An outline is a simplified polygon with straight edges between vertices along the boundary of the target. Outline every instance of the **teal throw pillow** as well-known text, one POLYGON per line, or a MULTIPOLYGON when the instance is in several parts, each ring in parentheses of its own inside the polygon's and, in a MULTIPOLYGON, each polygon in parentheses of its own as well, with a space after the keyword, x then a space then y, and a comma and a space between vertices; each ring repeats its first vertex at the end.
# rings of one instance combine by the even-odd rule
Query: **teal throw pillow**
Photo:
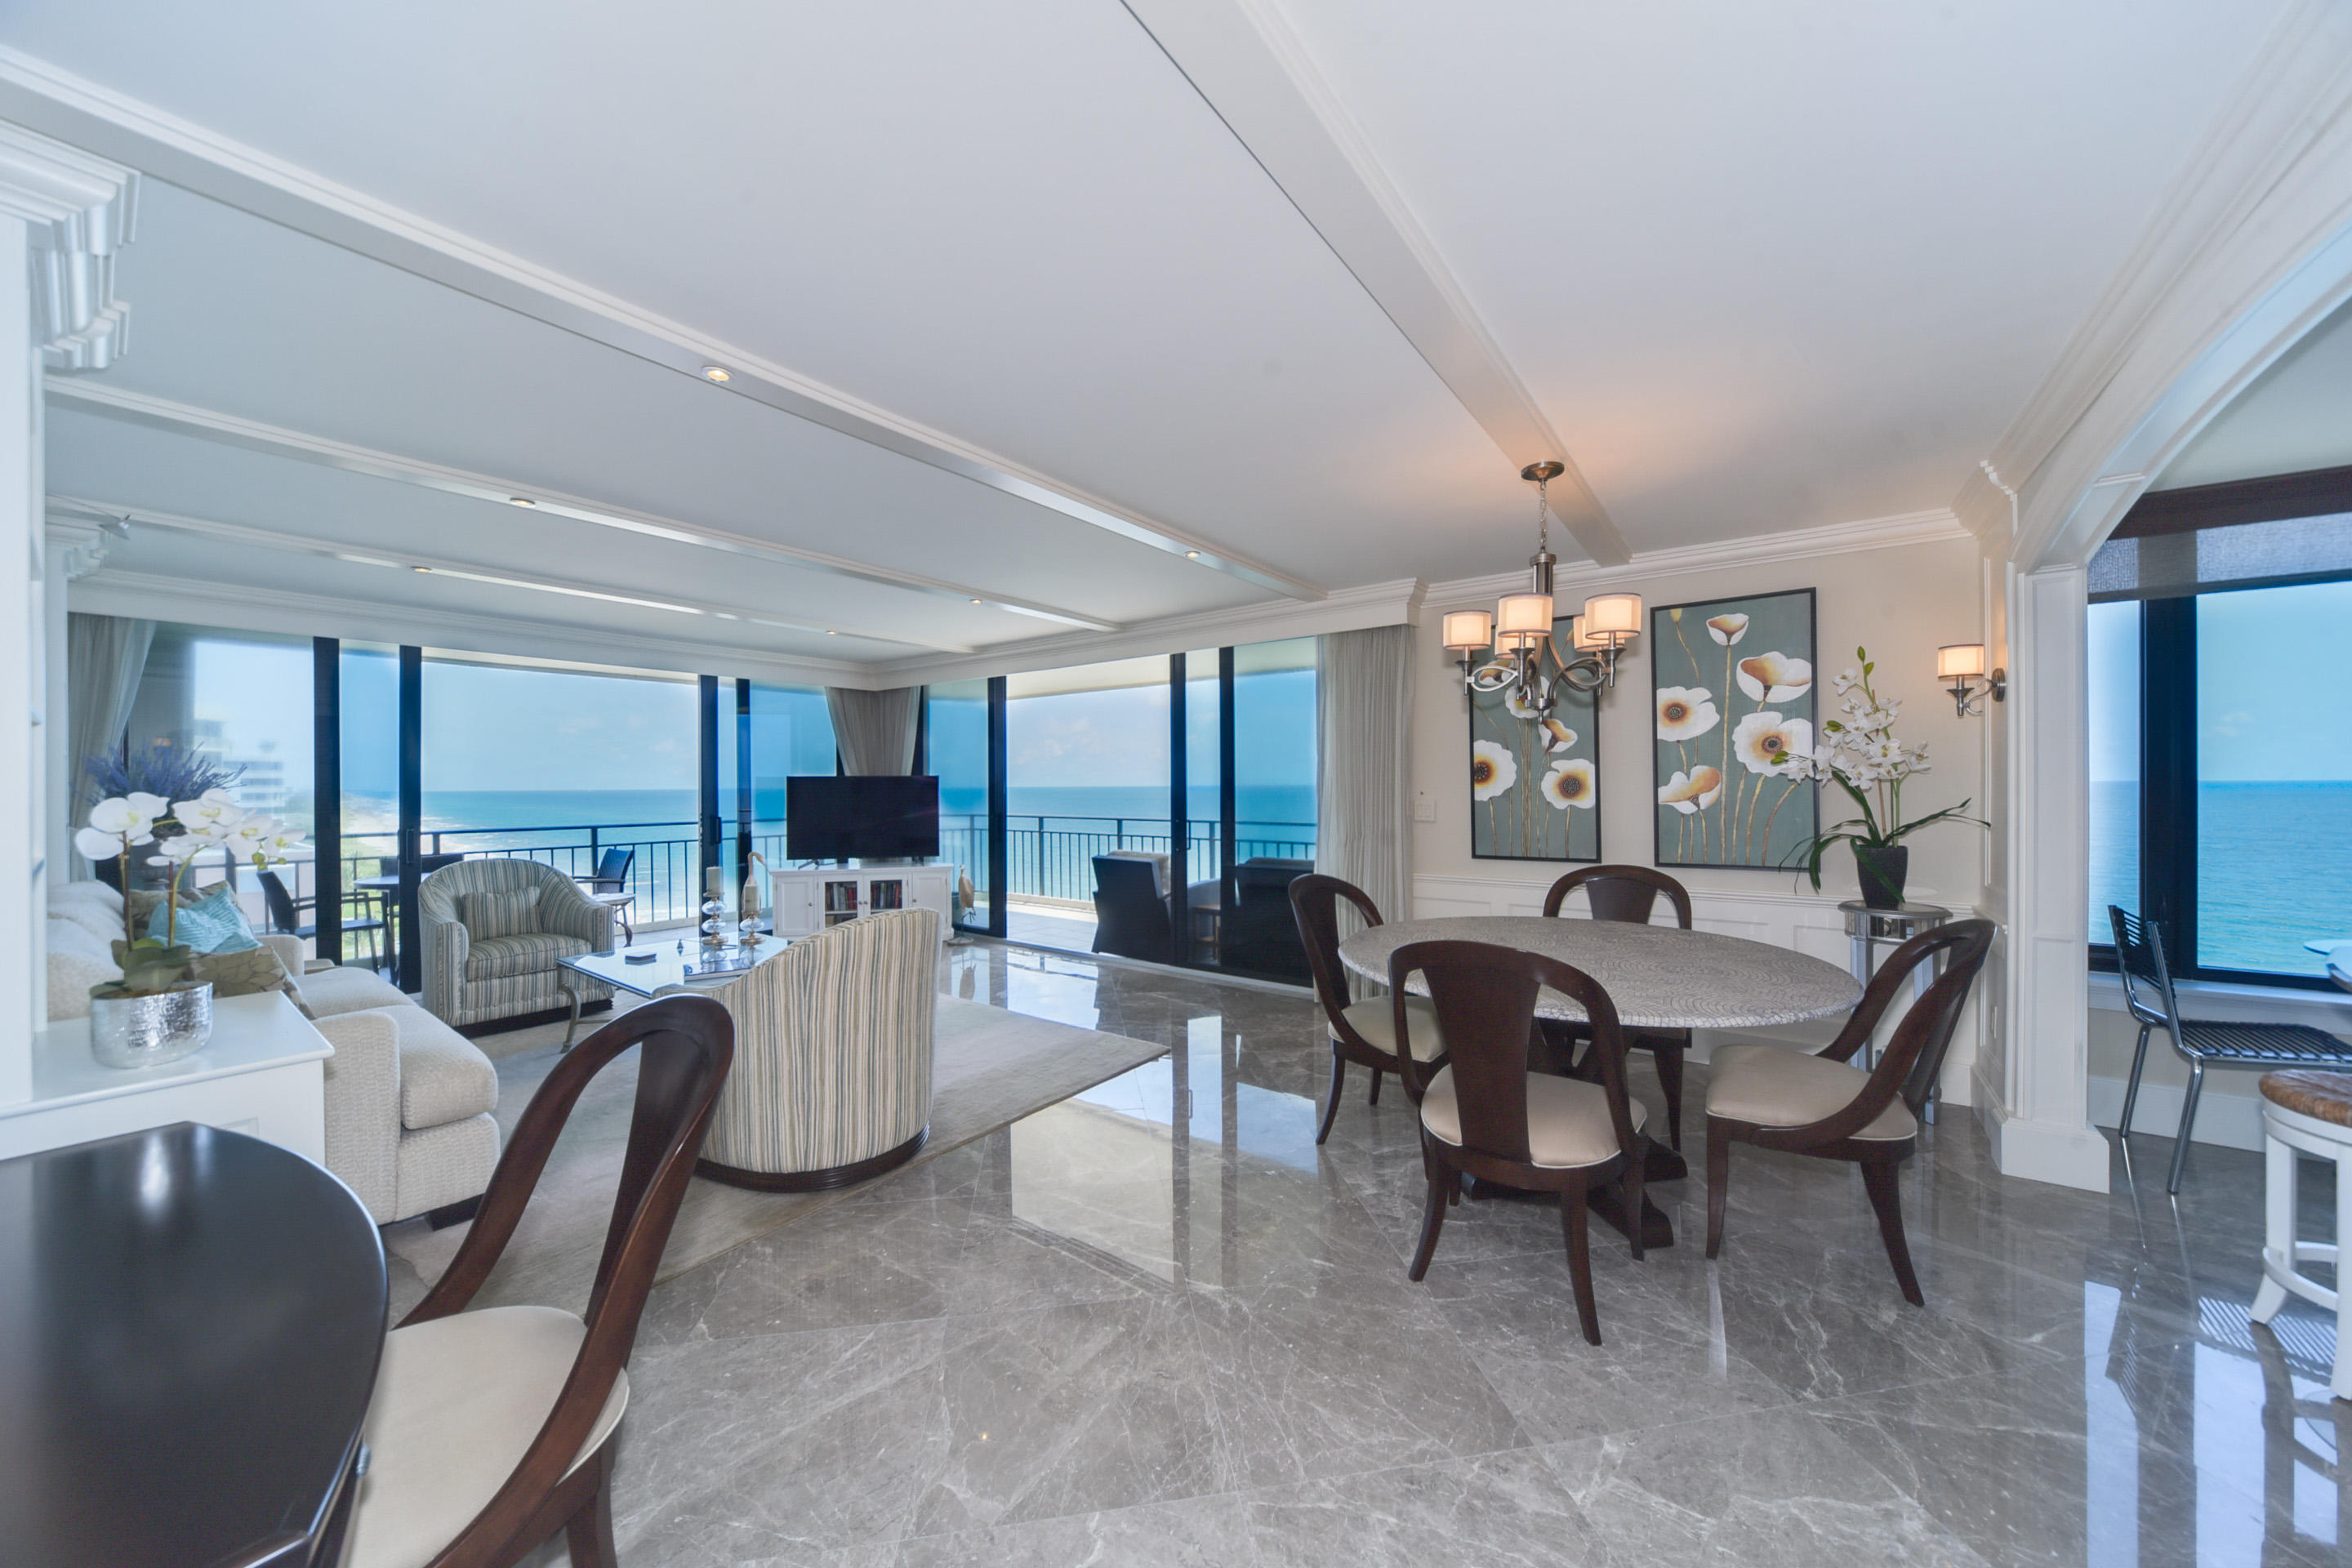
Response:
MULTIPOLYGON (((176 940, 199 953, 228 953, 250 951, 261 946, 226 882, 216 885, 194 902, 181 905, 176 915, 176 940)), ((161 940, 166 936, 169 912, 159 904, 148 921, 146 935, 161 940)))

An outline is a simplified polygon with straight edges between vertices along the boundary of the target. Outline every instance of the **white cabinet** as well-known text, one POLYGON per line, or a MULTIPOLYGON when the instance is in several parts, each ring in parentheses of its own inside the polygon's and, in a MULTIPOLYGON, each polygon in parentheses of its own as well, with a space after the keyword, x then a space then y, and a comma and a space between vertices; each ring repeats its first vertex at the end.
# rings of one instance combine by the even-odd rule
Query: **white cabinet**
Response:
POLYGON ((930 909, 940 919, 942 940, 952 931, 956 868, 949 863, 925 866, 856 867, 842 868, 783 868, 772 873, 774 934, 787 938, 803 937, 849 920, 901 909, 930 909))
POLYGON ((33 1047, 33 1099, 0 1109, 0 1159, 185 1121, 247 1133, 323 1163, 323 1073, 333 1048, 282 993, 270 992, 215 1000, 213 1035, 204 1049, 173 1062, 128 1071, 100 1066, 89 1052, 88 1018, 51 1022, 33 1047))

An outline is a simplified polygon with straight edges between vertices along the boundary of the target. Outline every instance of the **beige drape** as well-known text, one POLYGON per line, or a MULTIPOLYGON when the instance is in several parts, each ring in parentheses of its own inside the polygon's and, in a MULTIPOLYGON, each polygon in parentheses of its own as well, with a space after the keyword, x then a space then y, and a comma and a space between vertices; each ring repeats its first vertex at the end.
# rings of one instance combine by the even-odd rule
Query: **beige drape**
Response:
POLYGON ((912 687, 879 691, 826 687, 827 707, 845 775, 907 775, 913 771, 919 715, 925 687, 912 687))
MULTIPOLYGON (((121 746, 153 637, 155 623, 150 620, 70 612, 67 619, 67 740, 71 797, 52 808, 66 812, 70 826, 79 826, 95 798, 95 790, 85 760, 94 754, 113 752, 121 746)), ((77 851, 71 856, 70 876, 80 879, 93 874, 77 851)))
POLYGON ((1415 634, 1411 626, 1394 626, 1322 636, 1318 645, 1318 817, 1316 870, 1347 880, 1368 893, 1388 921, 1409 918, 1411 910, 1410 752, 1415 634))

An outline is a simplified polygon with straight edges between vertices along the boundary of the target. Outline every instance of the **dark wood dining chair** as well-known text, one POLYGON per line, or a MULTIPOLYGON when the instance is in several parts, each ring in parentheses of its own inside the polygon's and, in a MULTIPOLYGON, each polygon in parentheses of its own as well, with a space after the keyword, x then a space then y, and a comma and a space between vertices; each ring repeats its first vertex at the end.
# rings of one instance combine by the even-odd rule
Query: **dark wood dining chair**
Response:
MULTIPOLYGON (((1351 1003, 1348 974, 1339 954, 1339 905, 1344 900, 1357 910, 1368 929, 1383 923, 1379 909, 1366 893, 1341 879, 1311 873, 1291 880, 1287 894, 1318 997, 1324 1011, 1331 1056, 1331 1072, 1326 1106, 1316 1142, 1327 1141, 1340 1102, 1347 1065, 1352 1061, 1371 1072, 1368 1103, 1377 1105, 1383 1073, 1400 1072, 1396 1011, 1387 996, 1351 1003)), ((1417 1058, 1433 1069, 1445 1060, 1444 1036, 1432 1005, 1422 997, 1402 999, 1408 1047, 1417 1058)))
MULTIPOLYGON (((1585 890, 1592 920, 1648 925, 1659 895, 1667 897, 1682 930, 1693 928, 1693 907, 1687 889, 1673 877, 1645 866, 1609 864, 1580 868, 1559 879, 1549 890, 1543 909, 1545 918, 1558 918, 1568 896, 1580 888, 1585 890)), ((1685 1055, 1692 1041, 1688 1029, 1628 1028, 1624 1032, 1627 1047, 1651 1051, 1665 1102, 1669 1147, 1680 1151, 1685 1055)), ((1554 1037, 1570 1045, 1588 1037, 1581 1025, 1547 1020, 1545 1028, 1554 1037)))
POLYGON ((1707 1102, 1708 1259, 1718 1257, 1725 1224, 1733 1142, 1859 1164, 1896 1280, 1911 1305, 1925 1306, 1903 1230, 1898 1185, 1899 1165, 1916 1152, 1921 1110, 1933 1090, 1963 1005, 1990 948, 1995 928, 1989 921, 1956 921, 1921 934, 1895 948, 1875 973, 1837 1038, 1817 1054, 1753 1043, 1727 1045, 1713 1054, 1707 1102), (1848 1060, 1866 1045, 1895 998, 1920 965, 1932 963, 1943 957, 1943 972, 1906 1013, 1874 1068, 1865 1070, 1848 1060))
POLYGON ((482 1197, 478 1215, 441 1279, 388 1337, 365 1435, 372 1459, 357 1501, 344 1568, 425 1564, 436 1568, 507 1568, 562 1528, 573 1568, 616 1568, 609 1491, 614 1434, 628 1399, 626 1365, 651 1285, 734 1051, 734 1027, 723 1005, 708 996, 677 996, 651 1002, 614 1019, 558 1061, 524 1111, 482 1197), (610 1223, 583 1317, 541 1305, 466 1310, 510 1241, 565 1123, 592 1079, 632 1047, 639 1047, 635 1106, 610 1223))
MULTIPOLYGON (((1628 1097, 1624 1083, 1623 1042, 1613 1004, 1597 980, 1562 963, 1514 949, 1476 942, 1439 941, 1407 944, 1391 955, 1391 983, 1397 1029, 1404 1028, 1408 980, 1422 973, 1448 1045, 1449 1061, 1432 1074, 1410 1056, 1399 1058, 1401 1074, 1418 1102, 1428 1187, 1423 1229, 1408 1277, 1423 1280, 1435 1250, 1446 1208, 1458 1199, 1464 1175, 1517 1188, 1557 1193, 1580 1321, 1588 1342, 1601 1344, 1590 1263, 1587 1194, 1613 1183, 1621 1184, 1625 1215, 1641 1215, 1648 1140, 1643 1130, 1646 1109, 1628 1097), (1529 1070, 1528 1054, 1539 990, 1548 987, 1581 1004, 1590 1021, 1594 1082, 1529 1070)), ((1629 1226, 1633 1258, 1643 1258, 1641 1226, 1629 1226)))

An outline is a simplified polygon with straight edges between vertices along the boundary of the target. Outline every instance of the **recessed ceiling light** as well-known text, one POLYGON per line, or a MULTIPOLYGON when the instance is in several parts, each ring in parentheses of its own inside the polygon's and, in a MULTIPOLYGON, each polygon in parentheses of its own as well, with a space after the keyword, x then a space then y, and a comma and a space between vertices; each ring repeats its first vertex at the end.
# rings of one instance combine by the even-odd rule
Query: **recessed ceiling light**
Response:
POLYGON ((1197 560, 1200 558, 1201 552, 1196 550, 1192 550, 1186 552, 1187 559, 1197 560))
POLYGON ((826 636, 831 637, 838 635, 836 631, 829 629, 825 633, 826 636))
POLYGON ((509 497, 510 504, 526 508, 532 508, 536 506, 535 500, 530 498, 520 496, 509 497))
POLYGON ((431 573, 433 569, 431 567, 423 565, 417 565, 411 568, 415 572, 421 574, 427 574, 431 573))
POLYGON ((707 364, 702 366, 700 374, 711 383, 723 384, 731 381, 731 373, 720 366, 707 364))
POLYGON ((977 597, 972 597, 970 602, 975 605, 983 604, 983 599, 977 597))

